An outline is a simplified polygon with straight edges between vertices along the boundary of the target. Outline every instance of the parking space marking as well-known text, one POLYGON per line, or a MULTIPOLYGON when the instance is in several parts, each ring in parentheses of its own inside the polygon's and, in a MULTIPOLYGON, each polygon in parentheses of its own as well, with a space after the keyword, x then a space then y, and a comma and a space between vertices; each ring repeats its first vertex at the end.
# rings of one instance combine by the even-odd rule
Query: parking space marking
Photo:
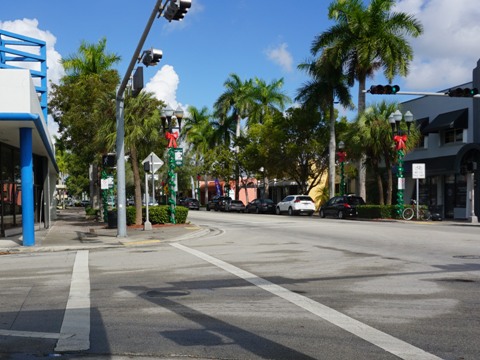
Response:
POLYGON ((90 349, 90 288, 89 265, 89 254, 88 250, 83 250, 77 252, 73 268, 71 282, 70 291, 60 332, 60 338, 54 350, 60 352, 75 351, 82 351, 90 349))
POLYGON ((178 243, 172 243, 171 246, 188 253, 214 265, 262 289, 286 300, 333 324, 358 337, 363 339, 400 358, 406 360, 442 360, 436 356, 388 334, 367 325, 344 314, 315 301, 309 298, 290 291, 289 290, 228 263, 197 250, 188 247, 178 243))

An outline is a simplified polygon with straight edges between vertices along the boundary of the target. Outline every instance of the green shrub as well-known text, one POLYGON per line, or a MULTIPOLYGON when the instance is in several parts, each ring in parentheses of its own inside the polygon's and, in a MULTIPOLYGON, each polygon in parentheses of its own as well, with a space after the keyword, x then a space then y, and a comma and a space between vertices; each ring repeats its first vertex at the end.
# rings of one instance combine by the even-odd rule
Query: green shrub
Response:
POLYGON ((135 206, 129 206, 127 207, 126 208, 126 221, 127 225, 131 225, 135 224, 136 218, 136 210, 135 206))
POLYGON ((97 209, 95 209, 91 207, 86 207, 85 209, 86 215, 91 216, 96 216, 98 214, 99 210, 97 209))
POLYGON ((387 219, 396 218, 396 205, 363 205, 357 207, 358 211, 358 217, 361 218, 373 219, 378 218, 387 219))
MULTIPOLYGON (((161 205, 159 206, 153 206, 149 207, 149 220, 151 224, 166 224, 170 223, 170 207, 167 205, 161 205)), ((176 206, 176 223, 181 224, 186 223, 187 218, 188 214, 188 208, 181 206, 176 206)), ((127 225, 131 225, 135 224, 136 214, 136 208, 133 206, 128 206, 126 213, 127 221, 127 225)), ((142 221, 145 221, 146 217, 146 207, 142 207, 142 221)))

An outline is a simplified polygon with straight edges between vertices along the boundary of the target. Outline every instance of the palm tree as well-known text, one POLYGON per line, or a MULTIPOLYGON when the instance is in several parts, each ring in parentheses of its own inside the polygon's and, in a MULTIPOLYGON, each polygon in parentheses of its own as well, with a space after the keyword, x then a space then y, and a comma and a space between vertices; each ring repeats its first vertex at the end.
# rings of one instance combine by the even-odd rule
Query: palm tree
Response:
POLYGON ((287 104, 291 103, 291 99, 286 95, 282 89, 284 83, 283 79, 275 80, 268 84, 262 79, 255 77, 252 90, 252 95, 253 105, 248 117, 249 124, 254 123, 263 123, 265 118, 271 118, 275 112, 284 111, 287 104))
MULTIPOLYGON (((62 134, 61 141, 70 145, 72 152, 81 149, 80 157, 85 159, 86 165, 90 164, 98 153, 98 149, 93 146, 91 140, 95 135, 102 120, 108 117, 94 111, 96 102, 109 92, 113 92, 119 80, 118 72, 111 68, 122 59, 118 55, 106 52, 106 38, 102 38, 97 44, 92 44, 82 41, 77 53, 62 59, 61 62, 67 74, 62 78, 61 85, 54 85, 50 101, 52 113, 61 130, 65 130, 62 134), (68 101, 63 100, 63 96, 67 96, 68 101)), ((98 204, 98 195, 99 189, 96 185, 96 181, 92 180, 90 184, 90 197, 92 204, 98 204)), ((97 178, 97 167, 94 166, 93 178, 97 178)))
MULTIPOLYGON (((221 94, 214 104, 215 116, 221 120, 220 124, 228 130, 229 126, 228 127, 229 120, 234 120, 236 128, 235 136, 238 140, 241 134, 241 120, 247 118, 253 106, 253 89, 252 80, 242 81, 240 77, 236 74, 232 73, 228 79, 224 82, 225 92, 221 94)), ((238 198, 239 190, 239 183, 238 181, 240 177, 239 169, 237 166, 236 177, 235 197, 238 198)), ((238 144, 235 147, 235 151, 238 155, 239 149, 238 144)))
POLYGON ((335 195, 335 177, 336 173, 335 166, 336 142, 335 125, 336 121, 334 104, 336 99, 345 107, 351 107, 351 97, 343 75, 341 69, 334 64, 328 57, 324 56, 317 60, 304 63, 299 65, 299 68, 305 70, 313 79, 306 83, 298 90, 296 99, 303 102, 307 108, 320 108, 323 114, 328 114, 329 120, 329 148, 328 185, 330 198, 335 195))
MULTIPOLYGON (((349 147, 351 147, 352 153, 360 153, 361 150, 367 155, 368 163, 372 168, 376 178, 380 205, 386 204, 392 205, 393 185, 392 163, 395 161, 397 154, 392 138, 393 136, 391 127, 389 123, 389 116, 398 109, 398 103, 389 103, 382 101, 381 103, 370 106, 360 115, 352 125, 348 134, 349 140, 349 147), (381 167, 383 162, 387 172, 387 180, 386 201, 381 167)), ((419 136, 418 130, 412 126, 406 145, 406 151, 412 150, 418 142, 419 136)), ((406 128, 401 130, 406 132, 406 128)))
MULTIPOLYGON (((395 4, 395 0, 372 0, 366 7, 363 0, 336 0, 329 5, 329 18, 338 22, 314 39, 312 50, 315 54, 321 52, 328 52, 330 57, 337 60, 337 64, 342 66, 347 76, 348 84, 352 87, 356 79, 359 83, 358 98, 358 113, 361 114, 365 109, 365 91, 367 77, 371 77, 379 69, 383 69, 385 77, 391 82, 396 75, 407 76, 409 64, 413 58, 413 50, 407 41, 406 36, 418 37, 423 31, 423 27, 414 17, 402 12, 391 12, 392 8, 395 4)), ((361 162, 359 171, 360 175, 360 195, 366 199, 365 182, 365 169, 361 162)))
POLYGON ((85 41, 82 41, 77 53, 60 60, 67 73, 67 77, 74 79, 84 75, 100 74, 111 69, 113 65, 119 62, 122 59, 118 55, 106 52, 106 38, 104 37, 96 44, 90 44, 85 41))
MULTIPOLYGON (((142 181, 140 175, 139 162, 154 149, 160 152, 166 147, 165 139, 160 135, 161 123, 161 119, 158 108, 162 103, 155 98, 153 93, 141 91, 139 95, 135 97, 127 96, 125 100, 125 146, 132 168, 134 180, 136 216, 135 222, 138 226, 142 224, 142 202, 141 187, 142 181)), ((115 125, 115 121, 105 122, 100 130, 97 134, 96 140, 104 143, 107 148, 113 149, 116 138, 115 125)), ((111 118, 114 118, 115 104, 113 100, 107 105, 113 113, 111 118)))

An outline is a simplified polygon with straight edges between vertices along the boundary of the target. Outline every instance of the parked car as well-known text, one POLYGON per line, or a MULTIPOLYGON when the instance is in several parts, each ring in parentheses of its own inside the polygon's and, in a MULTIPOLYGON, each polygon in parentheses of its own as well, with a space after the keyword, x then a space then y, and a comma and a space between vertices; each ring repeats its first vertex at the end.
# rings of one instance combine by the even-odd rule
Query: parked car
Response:
POLYGON ((327 216, 332 216, 337 217, 341 219, 348 217, 353 217, 358 215, 357 205, 365 205, 365 202, 362 197, 358 196, 350 195, 345 195, 343 196, 336 196, 328 200, 325 204, 320 207, 319 213, 321 218, 325 218, 327 216))
POLYGON ((226 200, 219 202, 219 208, 221 211, 234 212, 245 212, 245 207, 244 203, 240 200, 235 200, 229 199, 231 200, 226 200))
POLYGON ((277 203, 276 208, 276 213, 279 215, 283 213, 288 213, 289 215, 300 214, 304 214, 313 215, 315 208, 315 204, 313 200, 310 196, 306 195, 289 195, 284 198, 281 202, 277 203))
POLYGON ((246 205, 246 210, 244 211, 251 213, 269 213, 274 214, 276 209, 275 204, 272 199, 255 199, 246 205))
POLYGON ((198 200, 193 198, 183 198, 179 200, 179 205, 186 207, 189 209, 194 210, 199 210, 200 208, 200 204, 198 200))
POLYGON ((220 210, 220 206, 223 202, 228 200, 232 200, 230 197, 226 196, 215 196, 210 200, 208 202, 206 208, 207 211, 213 210, 218 211, 220 210))

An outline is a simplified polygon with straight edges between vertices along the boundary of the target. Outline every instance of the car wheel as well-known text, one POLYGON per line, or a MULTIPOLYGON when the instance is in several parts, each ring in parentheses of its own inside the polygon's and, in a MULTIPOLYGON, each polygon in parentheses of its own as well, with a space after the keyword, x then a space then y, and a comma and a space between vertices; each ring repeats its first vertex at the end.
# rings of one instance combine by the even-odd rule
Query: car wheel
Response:
POLYGON ((207 204, 206 210, 209 211, 210 211, 210 209, 208 205, 207 204))
POLYGON ((259 214, 260 212, 258 206, 255 211, 256 214, 259 214))
POLYGON ((345 214, 344 214, 343 210, 339 210, 338 213, 338 217, 339 219, 343 219, 345 218, 345 214))
POLYGON ((281 212, 279 207, 276 208, 276 213, 277 215, 281 215, 281 212))
POLYGON ((293 210, 290 206, 288 210, 288 215, 291 216, 293 215, 293 210))
POLYGON ((325 214, 323 210, 320 210, 320 216, 321 218, 325 218, 326 215, 325 214))

